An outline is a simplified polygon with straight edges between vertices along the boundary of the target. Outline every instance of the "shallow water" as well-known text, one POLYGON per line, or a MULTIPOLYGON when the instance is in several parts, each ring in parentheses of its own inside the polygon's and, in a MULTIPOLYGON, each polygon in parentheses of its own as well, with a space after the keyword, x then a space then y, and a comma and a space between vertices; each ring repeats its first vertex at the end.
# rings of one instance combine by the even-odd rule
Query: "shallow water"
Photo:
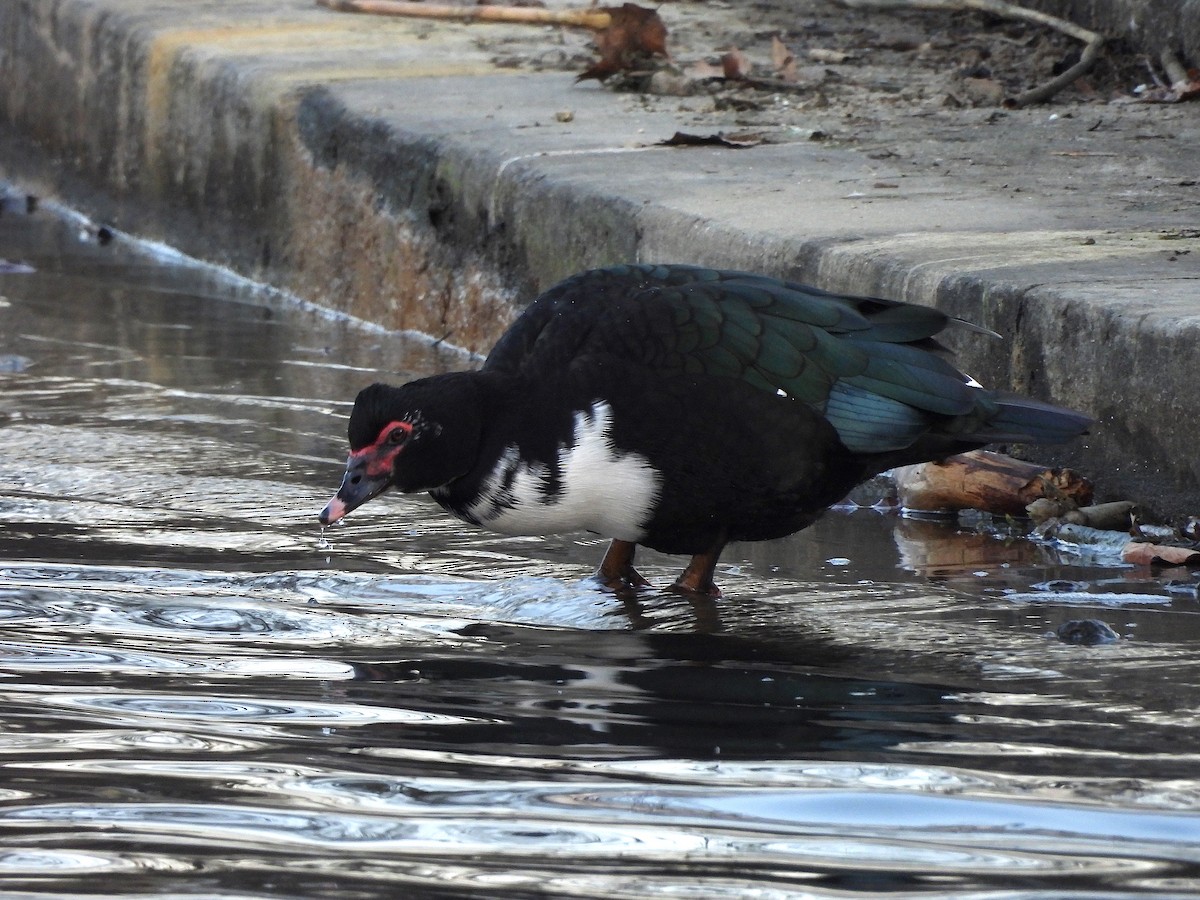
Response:
MULTIPOLYGON (((587 535, 515 540, 469 530, 422 497, 382 497, 323 534, 315 517, 340 479, 348 402, 364 383, 466 365, 456 353, 335 319, 192 266, 154 262, 118 240, 102 247, 76 224, 7 204, 0 216, 0 259, 26 264, 0 268, 0 880, 6 896, 407 897, 1050 897, 1200 896, 1200 623, 1194 579, 1188 573, 1087 565, 1021 538, 861 511, 832 514, 811 531, 778 543, 730 548, 720 572, 726 600, 701 605, 661 590, 624 603, 588 581, 603 544, 587 535), (1103 619, 1123 638, 1101 646, 1066 645, 1053 632, 1066 619, 1103 619)), ((647 553, 643 573, 662 585, 682 561, 647 553)))

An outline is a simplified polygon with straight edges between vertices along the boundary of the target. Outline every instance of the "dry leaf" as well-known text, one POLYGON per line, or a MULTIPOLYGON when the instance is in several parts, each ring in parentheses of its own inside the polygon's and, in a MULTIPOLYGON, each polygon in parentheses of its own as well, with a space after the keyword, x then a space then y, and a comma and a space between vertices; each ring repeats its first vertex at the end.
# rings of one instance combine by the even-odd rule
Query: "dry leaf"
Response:
POLYGON ((1163 563, 1171 565, 1182 565, 1200 563, 1200 550, 1185 547, 1158 545, 1145 542, 1131 542, 1125 546, 1122 555, 1122 561, 1137 565, 1151 565, 1155 563, 1163 563))
POLYGON ((700 81, 725 77, 723 66, 713 64, 705 61, 699 61, 686 68, 683 73, 686 78, 696 81, 700 81))
POLYGON ((699 135, 682 132, 677 132, 670 138, 658 143, 662 146, 720 146, 737 149, 741 149, 756 146, 763 143, 763 139, 759 134, 741 133, 730 135, 719 133, 707 135, 699 135))
POLYGON ((795 57, 778 36, 772 36, 772 62, 775 72, 783 81, 797 81, 797 69, 795 57))
POLYGON ((596 33, 595 40, 600 59, 579 76, 577 80, 596 79, 601 80, 613 74, 634 68, 641 56, 669 56, 666 47, 667 28, 656 12, 633 3, 626 3, 619 7, 606 7, 601 10, 611 17, 610 26, 596 33))
POLYGON ((734 80, 745 78, 750 73, 751 65, 748 58, 736 47, 721 56, 724 78, 734 80))

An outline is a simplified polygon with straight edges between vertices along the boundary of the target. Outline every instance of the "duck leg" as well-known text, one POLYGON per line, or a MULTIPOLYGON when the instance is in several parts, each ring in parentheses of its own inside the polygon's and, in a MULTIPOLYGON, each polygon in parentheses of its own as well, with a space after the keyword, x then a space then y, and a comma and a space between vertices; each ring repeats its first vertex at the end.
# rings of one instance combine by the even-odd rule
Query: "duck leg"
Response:
POLYGON ((696 594, 716 598, 721 597, 721 591, 713 580, 713 575, 721 553, 726 543, 725 538, 721 538, 709 549, 699 554, 694 555, 684 571, 674 583, 673 588, 682 593, 696 594))
POLYGON ((633 565, 633 561, 637 545, 632 542, 613 539, 596 573, 598 580, 606 587, 615 591, 634 589, 649 585, 648 581, 637 572, 633 565))

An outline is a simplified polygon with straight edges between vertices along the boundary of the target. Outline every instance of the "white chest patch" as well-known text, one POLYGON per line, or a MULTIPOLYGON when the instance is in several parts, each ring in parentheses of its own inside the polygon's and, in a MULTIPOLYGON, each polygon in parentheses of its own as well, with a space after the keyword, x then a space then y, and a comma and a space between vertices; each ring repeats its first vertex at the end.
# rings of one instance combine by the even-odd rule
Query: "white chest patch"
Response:
POLYGON ((662 485, 659 473, 639 454, 616 450, 611 439, 611 406, 599 402, 590 409, 575 414, 572 440, 558 448, 556 477, 550 466, 521 462, 516 446, 507 448, 484 483, 480 496, 465 512, 488 529, 508 534, 531 535, 587 530, 607 537, 636 542, 643 537, 662 485))

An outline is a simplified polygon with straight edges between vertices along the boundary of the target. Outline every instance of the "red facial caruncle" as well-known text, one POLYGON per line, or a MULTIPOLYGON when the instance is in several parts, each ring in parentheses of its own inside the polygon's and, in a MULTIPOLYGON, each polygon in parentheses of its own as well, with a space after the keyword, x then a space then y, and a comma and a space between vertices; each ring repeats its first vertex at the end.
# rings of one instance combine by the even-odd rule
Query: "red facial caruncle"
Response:
POLYGON ((413 431, 413 423, 403 420, 388 422, 380 432, 375 442, 351 453, 348 457, 346 471, 341 485, 337 493, 329 502, 319 517, 323 525, 333 524, 354 509, 386 490, 392 483, 396 458, 405 447, 413 431))

